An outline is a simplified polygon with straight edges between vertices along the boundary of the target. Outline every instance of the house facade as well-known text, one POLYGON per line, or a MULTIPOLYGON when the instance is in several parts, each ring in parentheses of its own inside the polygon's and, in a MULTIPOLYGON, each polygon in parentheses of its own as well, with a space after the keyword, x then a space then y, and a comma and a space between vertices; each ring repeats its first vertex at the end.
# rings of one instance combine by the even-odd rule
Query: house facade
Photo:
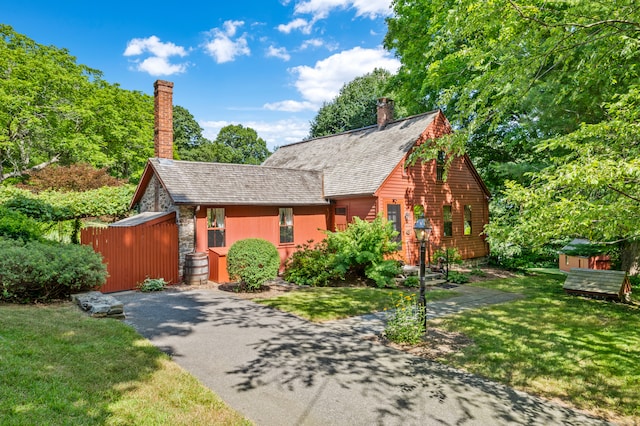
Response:
POLYGON ((226 282, 226 253, 233 243, 244 238, 263 238, 275 244, 283 261, 296 250, 296 246, 323 239, 326 231, 343 230, 355 217, 371 220, 380 214, 393 223, 402 245, 398 257, 410 264, 418 264, 418 243, 414 238, 413 225, 421 212, 430 219, 433 229, 429 243, 431 249, 456 247, 464 259, 488 256, 489 250, 482 233, 489 219, 488 210, 489 192, 467 156, 454 158, 447 177, 443 180, 442 161, 432 160, 406 166, 406 160, 415 147, 452 131, 442 111, 434 111, 398 120, 393 120, 393 101, 381 98, 378 104, 378 124, 335 135, 308 140, 281 147, 260 166, 177 161, 172 159, 172 83, 160 81, 155 83, 156 115, 155 143, 156 157, 149 160, 131 204, 141 212, 175 211, 179 230, 181 272, 186 254, 194 252, 208 253, 210 264, 210 280, 226 282))

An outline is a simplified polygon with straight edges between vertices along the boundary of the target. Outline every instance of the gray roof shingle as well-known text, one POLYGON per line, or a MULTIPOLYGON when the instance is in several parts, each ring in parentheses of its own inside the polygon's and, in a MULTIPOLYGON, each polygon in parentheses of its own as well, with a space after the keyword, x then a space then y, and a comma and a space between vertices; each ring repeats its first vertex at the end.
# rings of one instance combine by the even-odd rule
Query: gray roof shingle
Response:
POLYGON ((279 205, 284 206, 329 204, 323 195, 323 181, 321 172, 306 170, 295 170, 252 165, 194 162, 153 158, 149 160, 156 174, 176 204, 191 205, 279 205))
POLYGON ((324 193, 326 197, 333 197, 374 194, 393 170, 415 144, 420 136, 433 121, 439 111, 435 111, 391 122, 382 130, 378 130, 376 125, 335 135, 318 138, 283 146, 264 161, 263 166, 296 169, 316 170, 324 172, 324 193))

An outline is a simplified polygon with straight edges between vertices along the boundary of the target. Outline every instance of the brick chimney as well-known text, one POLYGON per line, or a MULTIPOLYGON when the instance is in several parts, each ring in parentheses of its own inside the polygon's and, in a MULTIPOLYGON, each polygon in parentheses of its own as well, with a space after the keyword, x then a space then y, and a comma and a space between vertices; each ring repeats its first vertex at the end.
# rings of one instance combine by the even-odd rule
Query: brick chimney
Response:
POLYGON ((377 124, 379 130, 383 130, 389 122, 393 121, 394 101, 389 98, 383 97, 378 99, 377 104, 377 124))
POLYGON ((154 84, 154 147, 155 157, 160 158, 173 159, 173 111, 172 96, 174 83, 161 80, 157 80, 154 84))

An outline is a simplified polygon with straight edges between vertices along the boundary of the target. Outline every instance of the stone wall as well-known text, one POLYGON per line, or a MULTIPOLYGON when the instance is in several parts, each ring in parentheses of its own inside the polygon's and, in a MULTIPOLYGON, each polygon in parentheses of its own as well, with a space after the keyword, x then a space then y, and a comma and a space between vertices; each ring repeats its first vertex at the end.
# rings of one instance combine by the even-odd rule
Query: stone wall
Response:
POLYGON ((165 189, 154 174, 151 178, 149 183, 146 188, 145 192, 142 196, 139 202, 139 212, 166 212, 176 210, 167 191, 165 189))
POLYGON ((184 267, 186 255, 187 253, 191 253, 195 251, 195 206, 178 206, 177 211, 178 237, 179 241, 179 275, 184 278, 184 267))

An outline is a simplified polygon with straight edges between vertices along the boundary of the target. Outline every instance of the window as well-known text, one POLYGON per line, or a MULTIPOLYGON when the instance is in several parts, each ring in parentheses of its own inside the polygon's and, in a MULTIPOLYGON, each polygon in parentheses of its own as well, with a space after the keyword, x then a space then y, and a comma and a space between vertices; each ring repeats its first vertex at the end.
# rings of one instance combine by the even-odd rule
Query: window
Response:
POLYGON ((210 247, 225 247, 225 208, 211 208, 207 210, 208 245, 210 247))
POLYGON ((436 169, 437 175, 436 177, 438 182, 442 182, 444 179, 444 172, 445 160, 446 156, 444 151, 439 151, 437 156, 436 163, 436 169))
POLYGON ((472 233, 472 206, 470 205, 465 205, 464 208, 464 235, 471 235, 472 233))
POLYGON ((452 230, 452 222, 453 224, 452 217, 452 206, 448 205, 444 205, 446 206, 443 206, 443 235, 446 237, 451 237, 453 233, 452 230))
POLYGON ((401 232, 402 234, 401 213, 401 204, 396 204, 390 203, 386 205, 387 209, 387 220, 393 224, 393 228, 397 233, 396 237, 394 238, 394 242, 402 243, 402 237, 401 232))
POLYGON ((291 243, 294 241, 293 236, 293 208, 279 208, 279 219, 280 239, 280 243, 291 243))

